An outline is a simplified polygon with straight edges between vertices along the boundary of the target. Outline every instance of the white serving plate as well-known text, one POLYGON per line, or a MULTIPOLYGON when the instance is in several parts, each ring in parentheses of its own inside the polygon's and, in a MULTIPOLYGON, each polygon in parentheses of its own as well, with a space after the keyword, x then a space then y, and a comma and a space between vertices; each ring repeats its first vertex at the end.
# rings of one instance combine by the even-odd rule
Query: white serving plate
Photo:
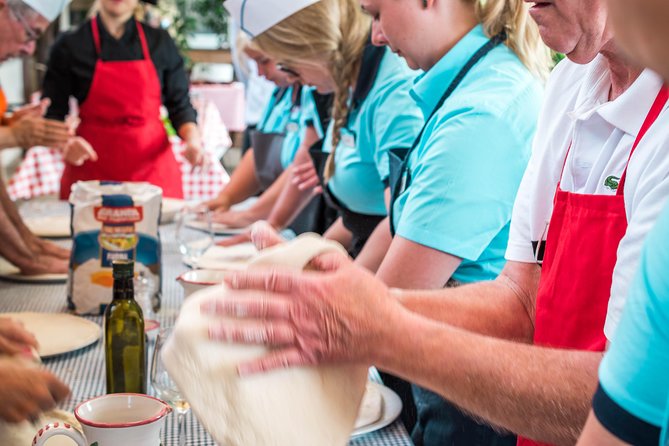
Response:
POLYGON ((367 385, 376 387, 379 391, 383 400, 382 415, 380 419, 373 423, 360 427, 352 432, 351 437, 355 437, 376 431, 389 425, 395 421, 402 411, 402 402, 399 396, 391 389, 375 382, 368 382, 367 385))
POLYGON ((38 353, 42 358, 58 355, 75 351, 95 343, 101 337, 101 327, 97 324, 84 318, 64 313, 51 313, 22 312, 18 313, 0 313, 0 317, 7 317, 21 322, 27 331, 31 332, 36 338, 39 344, 38 353))

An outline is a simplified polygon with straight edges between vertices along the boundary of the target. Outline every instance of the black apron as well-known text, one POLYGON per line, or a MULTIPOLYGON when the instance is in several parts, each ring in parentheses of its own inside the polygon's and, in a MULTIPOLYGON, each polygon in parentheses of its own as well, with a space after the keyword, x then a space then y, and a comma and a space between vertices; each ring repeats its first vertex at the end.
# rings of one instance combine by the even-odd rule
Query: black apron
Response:
MULTIPOLYGON (((479 423, 465 414, 456 407, 435 393, 413 384, 413 399, 416 407, 417 419, 412 434, 412 440, 416 446, 440 446, 444 445, 471 446, 515 446, 516 436, 500 434, 488 425, 479 423)), ((459 72, 444 93, 428 118, 411 148, 396 148, 389 151, 391 202, 389 215, 391 234, 395 237, 394 213, 393 209, 396 201, 411 183, 411 173, 408 168, 409 157, 419 144, 429 122, 457 88, 474 65, 505 40, 506 36, 502 34, 492 38, 475 53, 459 72)), ((403 399, 406 399, 407 383, 391 375, 387 378, 402 394, 403 399)), ((455 282, 449 281, 448 286, 453 286, 455 282)))
MULTIPOLYGON (((253 149, 256 176, 259 182, 261 191, 267 190, 278 178, 284 171, 281 161, 281 156, 287 131, 296 131, 298 130, 290 127, 299 125, 290 120, 283 132, 265 132, 254 130, 250 132, 251 142, 253 149)), ((296 98, 291 109, 291 114, 295 107, 301 107, 301 87, 296 87, 296 98)), ((287 92, 287 89, 278 89, 274 94, 275 104, 279 102, 287 92)))
MULTIPOLYGON (((288 227, 298 235, 307 232, 314 232, 321 235, 336 221, 339 216, 338 210, 329 205, 323 195, 320 194, 313 197, 306 206, 291 223, 288 227)), ((323 140, 321 139, 312 145, 310 149, 310 155, 312 150, 317 152, 321 150, 323 140)))
MULTIPOLYGON (((337 220, 338 216, 337 210, 327 205, 322 193, 313 197, 287 227, 299 235, 308 232, 313 232, 321 235, 337 220)), ((333 94, 322 95, 312 90, 313 99, 316 107, 317 117, 321 128, 326 130, 331 120, 331 115, 333 94)), ((323 140, 321 139, 312 145, 320 150, 323 140)), ((307 124, 316 126, 316 122, 312 122, 307 124)))
MULTIPOLYGON (((334 195, 327 185, 324 178, 325 166, 329 153, 322 150, 322 145, 315 145, 309 151, 323 188, 323 197, 329 207, 336 209, 344 225, 352 234, 352 242, 348 252, 354 258, 359 254, 367 240, 380 222, 384 219, 386 215, 372 215, 359 213, 351 210, 334 195)), ((356 87, 353 93, 351 110, 353 111, 360 107, 373 87, 383 57, 386 51, 384 47, 376 47, 369 41, 363 52, 362 61, 356 87)))

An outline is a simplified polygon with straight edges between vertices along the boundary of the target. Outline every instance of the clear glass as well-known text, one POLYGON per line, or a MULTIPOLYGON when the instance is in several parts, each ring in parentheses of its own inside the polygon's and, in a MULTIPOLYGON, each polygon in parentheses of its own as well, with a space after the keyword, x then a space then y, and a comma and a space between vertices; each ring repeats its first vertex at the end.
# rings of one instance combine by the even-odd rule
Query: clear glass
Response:
POLYGON ((214 233, 212 227, 212 215, 206 206, 200 205, 194 206, 185 206, 177 215, 175 219, 176 227, 176 239, 179 245, 180 252, 184 255, 184 261, 189 265, 193 267, 197 267, 197 262, 207 249, 214 244, 214 233))
POLYGON ((161 358, 161 352, 164 345, 172 332, 172 328, 168 327, 160 330, 157 336, 152 362, 151 371, 151 382, 157 397, 169 404, 173 408, 178 420, 178 442, 179 446, 185 446, 184 417, 190 410, 190 405, 181 395, 179 389, 169 375, 165 367, 161 358))
POLYGON ((135 300, 141 305, 145 320, 150 320, 155 319, 156 316, 153 310, 152 299, 156 289, 155 281, 152 274, 148 273, 143 270, 141 270, 136 273, 134 280, 135 300))

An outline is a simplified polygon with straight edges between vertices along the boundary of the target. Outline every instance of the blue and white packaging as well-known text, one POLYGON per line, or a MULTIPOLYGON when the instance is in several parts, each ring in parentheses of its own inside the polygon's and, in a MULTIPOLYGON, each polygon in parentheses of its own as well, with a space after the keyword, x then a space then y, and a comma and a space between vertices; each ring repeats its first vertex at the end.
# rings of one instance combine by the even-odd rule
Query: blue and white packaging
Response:
MULTIPOLYGON (((142 272, 157 284, 161 284, 161 246, 158 228, 163 189, 148 183, 119 183, 88 181, 75 183, 69 199, 72 215, 71 219, 73 242, 68 281, 68 304, 77 314, 101 314, 112 299, 112 261, 117 260, 135 260, 135 274, 142 272)), ((156 286, 158 297, 162 287, 156 286)))

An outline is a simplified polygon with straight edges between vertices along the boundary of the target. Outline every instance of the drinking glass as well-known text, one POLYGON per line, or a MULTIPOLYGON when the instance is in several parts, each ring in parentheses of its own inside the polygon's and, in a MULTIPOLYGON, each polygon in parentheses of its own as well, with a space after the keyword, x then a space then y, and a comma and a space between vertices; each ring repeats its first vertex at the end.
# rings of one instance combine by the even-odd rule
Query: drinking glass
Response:
POLYGON ((178 442, 179 446, 185 446, 184 417, 190 410, 190 405, 181 395, 179 389, 169 375, 165 367, 161 358, 161 351, 172 331, 171 327, 167 328, 162 328, 157 335, 151 369, 151 382, 157 396, 171 406, 177 415, 178 427, 178 442))
POLYGON ((211 213, 206 206, 200 205, 195 206, 185 206, 177 215, 175 219, 176 227, 176 238, 179 245, 180 252, 185 256, 184 260, 189 266, 196 267, 198 260, 214 242, 214 235, 212 227, 212 218, 211 213))

